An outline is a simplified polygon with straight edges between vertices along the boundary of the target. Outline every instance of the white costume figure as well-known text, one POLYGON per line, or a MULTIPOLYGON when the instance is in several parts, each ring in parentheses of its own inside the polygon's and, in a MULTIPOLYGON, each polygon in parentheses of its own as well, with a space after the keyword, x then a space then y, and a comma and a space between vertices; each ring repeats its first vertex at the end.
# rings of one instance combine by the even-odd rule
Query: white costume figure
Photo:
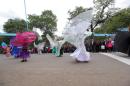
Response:
MULTIPOLYGON (((42 54, 42 51, 45 45, 45 42, 40 43, 36 45, 34 41, 34 47, 36 47, 38 52, 38 54, 42 54)), ((42 31, 38 28, 33 28, 33 30, 36 34, 37 33, 38 40, 42 40, 42 35, 43 31, 42 31), (39 34, 39 32, 40 32, 40 33, 39 34)))
POLYGON ((34 46, 37 48, 38 54, 42 54, 42 51, 45 45, 45 42, 39 43, 37 46, 34 41, 34 46))
POLYGON ((64 40, 56 41, 56 39, 53 40, 50 36, 48 33, 46 36, 50 43, 52 49, 53 48, 55 47, 56 49, 56 54, 55 52, 56 56, 60 56, 60 52, 61 46, 66 42, 64 40))
POLYGON ((90 55, 88 51, 87 53, 84 43, 85 38, 91 35, 93 33, 91 32, 87 32, 86 29, 88 29, 91 23, 92 15, 92 10, 88 10, 86 11, 82 13, 81 13, 77 16, 71 20, 70 20, 69 24, 67 24, 66 28, 64 30, 63 34, 64 40, 69 42, 74 45, 75 45, 76 48, 78 48, 74 51, 75 52, 70 55, 73 56, 76 60, 81 62, 85 62, 90 60, 90 55))

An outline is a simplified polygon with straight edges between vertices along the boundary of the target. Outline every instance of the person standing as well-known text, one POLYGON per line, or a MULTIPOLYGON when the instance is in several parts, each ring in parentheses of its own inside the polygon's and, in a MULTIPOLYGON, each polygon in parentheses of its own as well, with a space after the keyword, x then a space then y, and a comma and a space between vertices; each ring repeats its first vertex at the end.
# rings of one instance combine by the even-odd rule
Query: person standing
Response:
POLYGON ((28 47, 27 46, 23 46, 22 51, 20 53, 20 58, 22 58, 21 62, 27 62, 27 58, 30 57, 30 52, 29 54, 28 47))
POLYGON ((5 49, 6 55, 6 57, 9 57, 11 55, 10 52, 10 47, 8 45, 5 49))
POLYGON ((129 43, 128 48, 128 55, 130 58, 130 36, 128 39, 128 45, 129 43))

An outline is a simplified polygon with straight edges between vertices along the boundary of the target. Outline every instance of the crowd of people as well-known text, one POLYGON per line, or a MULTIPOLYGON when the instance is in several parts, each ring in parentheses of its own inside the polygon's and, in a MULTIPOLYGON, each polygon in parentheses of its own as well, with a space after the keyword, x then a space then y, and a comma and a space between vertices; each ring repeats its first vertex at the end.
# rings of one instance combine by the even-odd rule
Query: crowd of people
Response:
POLYGON ((91 42, 85 44, 86 48, 87 51, 92 52, 108 52, 115 51, 114 41, 113 40, 112 41, 110 37, 109 39, 105 40, 100 40, 102 41, 97 40, 93 40, 93 38, 91 42))
POLYGON ((4 53, 6 57, 10 57, 11 55, 15 58, 19 58, 22 59, 21 62, 27 62, 28 57, 30 57, 30 53, 28 47, 26 46, 21 47, 13 46, 7 46, 4 48, 1 47, 0 50, 1 48, 3 55, 4 53))
MULTIPOLYGON (((24 47, 9 46, 8 46, 4 49, 4 52, 3 53, 8 57, 11 55, 15 57, 16 58, 22 58, 21 62, 26 62, 28 57, 30 57, 30 52, 31 54, 35 54, 37 53, 38 55, 38 51, 37 47, 34 46, 33 48, 29 48, 25 46, 26 47, 22 46, 24 47)), ((114 46, 114 41, 110 38, 108 39, 103 41, 101 40, 102 41, 97 40, 93 40, 93 39, 86 42, 85 43, 86 50, 89 52, 108 52, 115 51, 114 46)), ((76 47, 71 44, 66 42, 67 43, 63 44, 60 50, 60 55, 57 56, 62 56, 64 52, 65 53, 73 53, 76 49, 76 47)), ((51 48, 51 46, 47 44, 47 45, 44 46, 42 50, 41 48, 41 52, 44 53, 51 53, 56 54, 56 50, 57 52, 56 48, 51 48)))
MULTIPOLYGON (((108 52, 115 51, 114 45, 114 41, 113 40, 112 41, 110 37, 109 39, 105 40, 100 40, 102 41, 97 40, 93 40, 93 39, 90 41, 89 42, 85 42, 86 50, 90 52, 108 52)), ((65 43, 61 48, 61 50, 65 53, 73 53, 76 49, 76 47, 69 43, 65 43)), ((45 45, 42 50, 42 53, 52 53, 52 51, 51 47, 47 45, 48 46, 45 45)), ((34 46, 34 49, 33 47, 31 51, 30 49, 31 53, 38 53, 36 46, 35 48, 34 46)))

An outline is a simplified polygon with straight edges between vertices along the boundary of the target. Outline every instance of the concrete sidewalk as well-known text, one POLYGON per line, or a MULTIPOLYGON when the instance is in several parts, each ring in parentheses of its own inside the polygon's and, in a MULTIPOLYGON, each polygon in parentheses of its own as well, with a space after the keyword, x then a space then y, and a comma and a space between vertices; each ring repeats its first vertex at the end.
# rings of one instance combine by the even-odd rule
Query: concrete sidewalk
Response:
POLYGON ((51 54, 35 55, 37 54, 32 55, 28 62, 24 63, 21 63, 19 59, 8 58, 2 55, 0 55, 0 86, 130 86, 130 75, 129 77, 130 71, 130 66, 119 61, 111 58, 105 55, 104 55, 97 53, 91 53, 91 58, 92 60, 88 63, 76 63, 75 60, 70 57, 69 54, 64 54, 63 57, 55 57, 55 56, 51 54))
POLYGON ((128 65, 130 65, 130 57, 127 56, 129 55, 119 52, 111 52, 109 53, 100 53, 102 54, 110 57, 124 63, 128 65))

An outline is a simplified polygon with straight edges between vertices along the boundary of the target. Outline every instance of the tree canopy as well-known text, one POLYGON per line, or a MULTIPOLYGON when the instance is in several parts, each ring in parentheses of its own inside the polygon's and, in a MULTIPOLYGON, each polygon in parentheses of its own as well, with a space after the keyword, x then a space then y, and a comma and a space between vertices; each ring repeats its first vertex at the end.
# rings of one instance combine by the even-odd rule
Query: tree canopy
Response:
POLYGON ((53 32, 57 30, 57 19, 56 15, 53 14, 51 10, 46 10, 44 11, 43 11, 41 15, 29 15, 28 20, 29 18, 29 22, 32 28, 35 27, 35 28, 39 28, 45 33, 43 34, 47 34, 47 33, 51 35, 53 34, 53 32))
MULTIPOLYGON (((46 34, 50 34, 48 35, 53 36, 55 30, 56 32, 57 28, 57 19, 56 14, 55 16, 51 10, 46 10, 42 12, 41 15, 32 14, 28 15, 28 21, 29 31, 33 29, 34 28, 38 28, 42 30, 44 32, 42 37, 45 38, 46 38, 46 34)), ((7 23, 6 21, 5 24, 2 26, 4 27, 4 31, 10 33, 22 32, 27 31, 26 26, 26 21, 23 19, 16 18, 14 19, 8 19, 7 23)))
POLYGON ((85 8, 81 7, 83 6, 78 6, 80 7, 77 7, 72 11, 69 10, 68 13, 70 17, 68 19, 70 20, 77 16, 78 15, 83 12, 85 12, 85 8))
POLYGON ((94 12, 95 12, 93 16, 93 21, 92 19, 91 26, 90 26, 92 33, 93 31, 98 25, 102 24, 116 12, 116 8, 115 10, 113 6, 114 4, 114 0, 96 0, 92 1, 94 2, 94 12))
POLYGON ((101 28, 96 29, 96 32, 110 33, 116 32, 117 30, 117 29, 125 27, 128 27, 130 24, 130 8, 127 8, 123 9, 116 13, 104 23, 101 27, 101 28))
MULTIPOLYGON (((109 18, 116 12, 116 11, 117 10, 112 7, 114 3, 114 0, 95 0, 93 1, 94 5, 94 10, 93 8, 94 11, 92 12, 94 12, 92 21, 91 22, 90 28, 93 33, 93 31, 98 25, 99 25, 103 23, 109 18)), ((83 8, 81 5, 80 7, 76 7, 73 11, 68 11, 70 17, 68 18, 69 20, 73 18, 81 13, 85 11, 85 9, 88 9, 86 8, 83 8)), ((92 8, 88 8, 89 9, 90 9, 92 8)))
POLYGON ((4 27, 4 31, 9 33, 13 33, 26 31, 25 27, 26 29, 26 24, 25 20, 17 18, 13 19, 10 19, 6 22, 5 23, 3 26, 4 27))

